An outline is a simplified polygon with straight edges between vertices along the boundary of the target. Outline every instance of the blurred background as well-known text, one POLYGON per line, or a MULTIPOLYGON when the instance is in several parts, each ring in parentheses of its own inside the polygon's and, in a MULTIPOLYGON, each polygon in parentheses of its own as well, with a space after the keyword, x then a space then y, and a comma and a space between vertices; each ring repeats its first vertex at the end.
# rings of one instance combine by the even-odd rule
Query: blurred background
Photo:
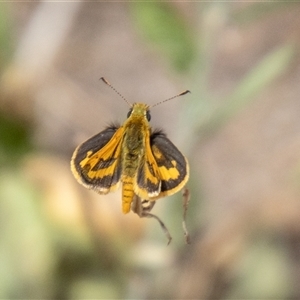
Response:
POLYGON ((283 299, 300 298, 300 75, 300 4, 293 2, 244 3, 148 2, 58 2, 33 1, 0 3, 0 287, 0 298, 103 299, 131 298, 152 299, 174 298, 187 299, 283 299), (163 127, 169 137, 188 158, 192 170, 188 186, 192 196, 186 220, 193 244, 185 245, 182 227, 182 194, 158 200, 153 212, 163 220, 174 238, 168 247, 165 236, 155 219, 141 219, 133 213, 124 216, 121 211, 120 191, 103 196, 87 190, 77 183, 70 171, 70 159, 76 146, 112 122, 124 122, 129 106, 116 94, 98 79, 103 76, 131 102, 144 102, 151 105, 187 89, 193 93, 152 108, 152 127, 163 127))

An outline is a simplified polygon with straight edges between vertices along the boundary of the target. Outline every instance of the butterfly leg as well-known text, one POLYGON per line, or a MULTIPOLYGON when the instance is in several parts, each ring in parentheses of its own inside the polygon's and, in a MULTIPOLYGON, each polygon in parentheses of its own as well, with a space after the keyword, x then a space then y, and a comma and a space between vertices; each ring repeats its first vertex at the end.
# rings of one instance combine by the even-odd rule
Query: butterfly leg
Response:
POLYGON ((154 206, 155 205, 155 201, 143 200, 135 194, 132 204, 131 208, 133 212, 139 215, 139 217, 144 218, 144 217, 156 219, 159 223, 166 236, 168 240, 168 245, 169 245, 172 239, 168 229, 167 228, 160 218, 150 212, 154 206))
POLYGON ((184 188, 182 192, 183 200, 183 220, 182 224, 184 232, 186 243, 189 244, 191 243, 190 238, 189 232, 188 232, 186 224, 186 215, 190 198, 190 193, 188 189, 186 188, 184 188))

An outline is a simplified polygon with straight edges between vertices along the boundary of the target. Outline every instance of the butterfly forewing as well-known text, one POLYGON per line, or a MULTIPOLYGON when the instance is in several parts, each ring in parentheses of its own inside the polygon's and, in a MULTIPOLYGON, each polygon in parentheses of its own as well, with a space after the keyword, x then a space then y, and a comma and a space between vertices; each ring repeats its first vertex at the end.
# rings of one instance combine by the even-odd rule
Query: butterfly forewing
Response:
POLYGON ((76 178, 84 185, 89 188, 93 189, 102 194, 105 194, 117 188, 122 172, 122 166, 119 162, 121 150, 123 131, 123 127, 119 127, 111 126, 88 140, 82 144, 75 150, 71 163, 72 170, 76 178))

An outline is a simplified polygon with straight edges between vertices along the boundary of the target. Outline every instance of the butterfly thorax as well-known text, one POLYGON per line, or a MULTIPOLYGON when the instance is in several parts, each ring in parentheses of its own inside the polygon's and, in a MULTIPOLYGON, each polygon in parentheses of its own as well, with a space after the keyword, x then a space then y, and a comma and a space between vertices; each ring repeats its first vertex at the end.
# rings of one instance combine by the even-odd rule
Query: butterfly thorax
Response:
POLYGON ((130 115, 124 125, 124 137, 122 150, 123 164, 123 174, 129 176, 133 177, 134 176, 139 165, 141 160, 144 156, 145 152, 145 140, 148 135, 149 137, 149 131, 150 129, 146 114, 148 110, 148 106, 144 104, 134 104, 130 115))

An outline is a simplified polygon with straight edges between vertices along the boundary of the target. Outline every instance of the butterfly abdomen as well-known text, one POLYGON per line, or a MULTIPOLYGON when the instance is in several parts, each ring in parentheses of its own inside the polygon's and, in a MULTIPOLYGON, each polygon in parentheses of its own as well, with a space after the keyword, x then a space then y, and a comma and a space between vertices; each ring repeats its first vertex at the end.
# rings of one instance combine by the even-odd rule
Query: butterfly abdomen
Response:
POLYGON ((124 175, 122 182, 123 182, 122 191, 122 209, 123 213, 127 213, 129 212, 131 208, 131 204, 133 200, 134 194, 134 190, 133 186, 134 184, 133 177, 125 176, 124 175))

